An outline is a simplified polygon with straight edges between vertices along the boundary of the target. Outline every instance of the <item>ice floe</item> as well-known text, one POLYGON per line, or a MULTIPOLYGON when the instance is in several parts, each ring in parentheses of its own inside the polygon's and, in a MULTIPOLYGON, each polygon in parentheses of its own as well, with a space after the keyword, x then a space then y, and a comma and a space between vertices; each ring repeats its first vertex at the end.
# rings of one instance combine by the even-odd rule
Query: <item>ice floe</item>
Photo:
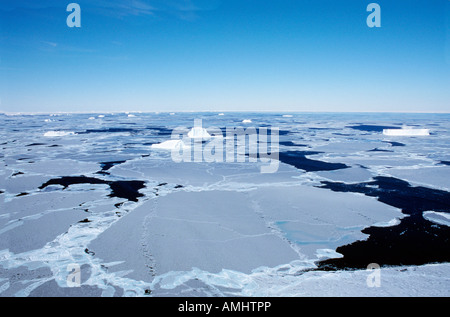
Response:
POLYGON ((178 150, 187 148, 190 146, 185 145, 183 141, 181 140, 169 140, 156 144, 152 144, 151 147, 155 149, 172 150, 178 150))
MULTIPOLYGON (((176 113, 143 113, 133 120, 129 112, 96 120, 95 114, 60 114, 49 122, 44 122, 48 115, 28 115, 0 116, 0 164, 0 296, 178 296, 182 295, 231 296, 449 296, 449 256, 439 251, 448 247, 445 237, 449 226, 447 168, 450 121, 447 116, 368 114, 303 114, 299 116, 252 113, 249 117, 263 127, 275 126, 280 128, 280 166, 276 173, 260 174, 260 162, 173 162, 169 152, 191 145, 171 138, 172 130, 180 126, 191 127, 196 118, 202 118, 204 127, 243 125, 242 113, 176 113), (383 129, 399 130, 405 123, 412 127, 427 126, 436 131, 425 138, 382 135, 383 129), (367 287, 367 278, 371 272, 364 268, 375 258, 381 266, 381 288, 367 287), (68 267, 74 264, 81 266, 81 287, 67 288, 68 267)), ((187 130, 185 137, 201 140, 209 135, 202 128, 187 130)))
POLYGON ((424 212, 423 213, 423 217, 428 220, 435 223, 440 224, 438 225, 450 226, 450 216, 448 213, 431 211, 426 211, 424 212))

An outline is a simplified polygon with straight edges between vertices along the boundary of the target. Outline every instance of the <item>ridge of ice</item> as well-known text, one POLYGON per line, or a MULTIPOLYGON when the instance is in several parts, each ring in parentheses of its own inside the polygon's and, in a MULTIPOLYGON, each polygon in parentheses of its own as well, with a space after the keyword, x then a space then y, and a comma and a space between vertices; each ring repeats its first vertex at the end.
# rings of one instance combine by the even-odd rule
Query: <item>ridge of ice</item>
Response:
POLYGON ((61 136, 74 135, 75 133, 76 132, 60 131, 49 131, 43 134, 45 135, 43 136, 48 137, 57 137, 61 136))

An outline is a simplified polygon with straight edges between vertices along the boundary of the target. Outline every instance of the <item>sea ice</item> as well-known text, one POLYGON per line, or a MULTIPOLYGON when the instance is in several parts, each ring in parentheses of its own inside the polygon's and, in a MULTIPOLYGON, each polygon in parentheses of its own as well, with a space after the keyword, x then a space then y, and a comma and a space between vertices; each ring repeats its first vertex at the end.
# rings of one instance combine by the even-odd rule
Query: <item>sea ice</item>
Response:
POLYGON ((420 186, 424 186, 442 189, 446 190, 450 190, 450 181, 449 177, 450 173, 450 166, 418 166, 414 168, 397 167, 385 170, 384 173, 392 176, 398 178, 405 180, 412 184, 420 186))
POLYGON ((368 181, 372 179, 373 175, 368 169, 357 166, 354 166, 349 168, 330 171, 318 171, 314 173, 322 177, 326 178, 330 180, 343 182, 348 183, 356 183, 368 181))
MULTIPOLYGON (((14 165, 14 169, 27 173, 34 174, 39 174, 48 176, 53 175, 57 176, 62 175, 66 176, 71 175, 77 175, 96 172, 99 168, 98 163, 88 162, 83 162, 78 160, 66 159, 55 159, 53 160, 45 160, 34 162, 33 164, 25 163, 19 163, 14 165)), ((15 183, 18 180, 14 180, 15 183)))
POLYGON ((426 136, 430 135, 430 133, 429 129, 417 129, 407 128, 403 128, 401 129, 383 129, 383 133, 384 135, 393 136, 426 136))
POLYGON ((299 257, 289 244, 271 230, 254 210, 246 194, 232 191, 214 191, 186 192, 182 191, 157 198, 144 204, 99 236, 89 247, 99 256, 107 261, 125 260, 124 264, 118 265, 115 269, 122 270, 135 268, 132 277, 151 281, 151 273, 162 274, 172 271, 181 271, 190 270, 194 267, 211 272, 219 272, 223 269, 230 269, 249 273, 254 268, 262 265, 273 266, 289 262, 299 257), (121 236, 123 230, 133 230, 133 235, 121 236), (144 269, 151 266, 152 270, 144 269))
MULTIPOLYGON (((214 113, 164 113, 140 114, 138 118, 127 117, 131 113, 105 116, 102 121, 92 114, 58 114, 49 122, 44 122, 48 115, 28 115, 0 116, 0 165, 0 296, 78 296, 144 296, 149 288, 155 296, 205 295, 218 296, 448 296, 450 264, 446 263, 413 266, 381 267, 381 288, 369 288, 365 280, 371 272, 363 269, 327 272, 315 270, 322 259, 347 260, 345 268, 354 269, 343 246, 359 244, 360 254, 369 258, 372 254, 366 243, 378 239, 384 232, 392 247, 410 231, 424 229, 412 227, 411 223, 426 224, 425 230, 445 247, 445 240, 439 235, 450 225, 449 215, 445 213, 446 193, 430 191, 430 187, 449 190, 447 177, 450 159, 448 149, 450 124, 447 116, 367 114, 306 114, 298 115, 249 114, 261 127, 276 126, 280 128, 280 159, 292 152, 287 165, 281 161, 277 173, 260 174, 260 162, 173 162, 170 151, 188 146, 181 140, 169 140, 172 130, 179 126, 192 126, 195 117, 201 117, 208 126, 240 125, 253 122, 238 113, 228 113, 223 117, 214 113), (383 129, 399 130, 403 122, 415 127, 426 124, 436 132, 425 138, 413 137, 396 138, 380 135, 383 129), (75 291, 66 287, 67 265, 75 262, 81 265, 83 285, 75 291), (130 200, 112 193, 116 186, 140 185, 137 197, 130 200), (414 216, 399 212, 410 200, 431 204, 414 216), (335 192, 330 188, 319 188, 324 179, 332 181, 334 186, 356 192, 335 192), (334 165, 347 167, 325 171, 320 168, 334 165), (317 167, 307 173, 305 163, 317 167), (424 195, 416 198, 414 189, 424 195), (389 175, 397 178, 379 179, 389 175)), ((192 136, 205 136, 204 130, 190 130, 192 136)), ((449 259, 444 256, 436 257, 432 247, 429 259, 449 259)), ((412 259, 400 254, 399 262, 412 259)), ((383 249, 379 261, 387 260, 383 249)))
POLYGON ((450 216, 448 213, 431 211, 426 211, 424 212, 423 213, 423 217, 428 220, 435 223, 440 224, 438 225, 450 226, 450 216))

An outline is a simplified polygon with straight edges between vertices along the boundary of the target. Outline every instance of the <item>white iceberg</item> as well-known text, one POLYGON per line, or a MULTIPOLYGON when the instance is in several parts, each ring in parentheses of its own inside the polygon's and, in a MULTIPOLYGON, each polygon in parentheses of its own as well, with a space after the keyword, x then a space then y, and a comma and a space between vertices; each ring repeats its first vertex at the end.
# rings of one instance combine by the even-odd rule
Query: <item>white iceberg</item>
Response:
POLYGON ((249 119, 246 119, 242 120, 242 123, 251 123, 253 122, 249 119))
POLYGON ((200 127, 196 126, 198 127, 194 127, 188 132, 187 136, 190 138, 197 139, 207 139, 211 138, 211 136, 205 128, 200 127))
POLYGON ((383 129, 383 133, 384 135, 393 136, 426 136, 430 135, 429 129, 417 129, 406 127, 404 127, 400 129, 383 129))

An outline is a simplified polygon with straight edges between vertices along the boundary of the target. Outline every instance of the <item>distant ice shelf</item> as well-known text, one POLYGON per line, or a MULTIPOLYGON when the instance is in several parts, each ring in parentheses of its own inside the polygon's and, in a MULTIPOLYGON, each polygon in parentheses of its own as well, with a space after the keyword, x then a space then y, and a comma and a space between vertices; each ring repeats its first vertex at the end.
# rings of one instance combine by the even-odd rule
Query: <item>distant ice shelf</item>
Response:
POLYGON ((406 128, 403 128, 399 129, 383 129, 383 133, 384 135, 393 136, 426 136, 430 135, 429 129, 420 129, 406 128))

